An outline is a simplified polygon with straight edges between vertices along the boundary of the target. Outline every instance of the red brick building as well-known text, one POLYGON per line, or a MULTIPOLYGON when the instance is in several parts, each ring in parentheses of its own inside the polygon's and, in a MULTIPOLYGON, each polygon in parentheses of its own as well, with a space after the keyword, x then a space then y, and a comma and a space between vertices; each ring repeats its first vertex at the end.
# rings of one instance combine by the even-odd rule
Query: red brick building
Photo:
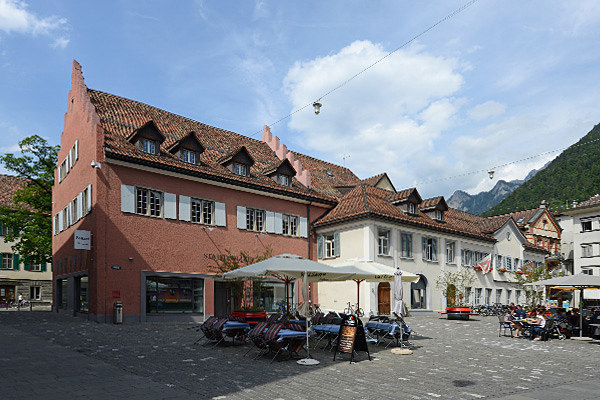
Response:
MULTIPOLYGON (((270 248, 274 254, 291 253, 316 260, 316 239, 309 225, 336 204, 343 188, 357 184, 360 180, 348 169, 290 151, 266 128, 261 141, 210 126, 138 102, 86 88, 79 63, 74 62, 53 193, 53 277, 56 311, 83 315, 99 322, 112 322, 114 302, 122 302, 125 321, 146 321, 158 318, 192 318, 231 312, 231 295, 216 276, 214 259, 243 251, 257 256, 270 248)), ((281 287, 272 281, 261 299, 268 309, 280 298, 281 287)))

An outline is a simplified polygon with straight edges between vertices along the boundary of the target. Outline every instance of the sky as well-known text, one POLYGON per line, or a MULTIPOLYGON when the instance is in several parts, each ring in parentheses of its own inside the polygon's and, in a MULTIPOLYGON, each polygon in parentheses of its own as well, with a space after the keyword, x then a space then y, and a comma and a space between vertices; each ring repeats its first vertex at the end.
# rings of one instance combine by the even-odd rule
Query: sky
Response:
POLYGON ((53 144, 59 144, 74 58, 81 64, 87 87, 136 100, 211 125, 258 139, 265 124, 289 149, 350 168, 361 179, 386 171, 397 190, 416 186, 423 197, 450 196, 457 188, 473 194, 491 188, 499 180, 523 179, 532 169, 541 167, 600 123, 600 2, 594 0, 566 1, 542 0, 479 0, 446 20, 454 11, 468 4, 468 0, 390 1, 333 0, 322 2, 227 0, 134 1, 0 0, 0 153, 15 152, 21 139, 37 133, 53 144), (322 105, 321 113, 315 116, 311 104, 318 99, 322 105), (494 179, 488 179, 488 170, 495 170, 494 179))

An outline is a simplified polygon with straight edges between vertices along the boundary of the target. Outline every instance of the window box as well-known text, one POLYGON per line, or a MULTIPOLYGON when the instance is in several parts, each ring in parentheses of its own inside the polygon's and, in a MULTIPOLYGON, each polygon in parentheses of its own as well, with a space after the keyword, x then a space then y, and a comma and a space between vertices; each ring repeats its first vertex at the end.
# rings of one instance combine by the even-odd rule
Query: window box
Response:
POLYGON ((516 274, 520 275, 524 275, 526 273, 522 271, 515 271, 516 274))
POLYGON ((507 269, 503 268, 499 268, 498 271, 500 273, 504 273, 508 271, 507 269))
POLYGON ((473 269, 476 271, 482 271, 482 267, 478 266, 474 266, 473 269))

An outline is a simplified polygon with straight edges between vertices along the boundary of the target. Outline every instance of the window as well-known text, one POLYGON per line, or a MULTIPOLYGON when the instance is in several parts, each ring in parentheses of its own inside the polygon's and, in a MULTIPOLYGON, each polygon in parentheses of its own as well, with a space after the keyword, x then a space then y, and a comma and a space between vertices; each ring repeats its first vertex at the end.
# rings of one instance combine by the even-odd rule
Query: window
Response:
POLYGON ((378 254, 381 255, 389 255, 390 248, 389 247, 390 237, 391 231, 387 229, 378 229, 378 254))
POLYGON ((185 149, 183 149, 182 154, 182 160, 187 163, 194 164, 196 164, 196 153, 192 151, 185 149))
POLYGON ((456 263, 455 262, 455 246, 456 246, 455 242, 446 242, 446 262, 452 264, 456 263))
POLYGON ((506 259, 506 268, 508 271, 512 271, 512 257, 508 256, 504 259, 506 259))
POLYGON ((89 211, 87 206, 89 201, 88 199, 90 195, 89 191, 89 187, 87 187, 83 190, 82 195, 81 207, 82 211, 81 215, 83 216, 87 215, 89 211))
POLYGON ((334 235, 332 234, 330 235, 325 235, 324 237, 325 251, 325 257, 328 258, 335 257, 336 255, 335 242, 334 235))
POLYGON ((142 139, 142 148, 143 152, 150 154, 156 154, 156 145, 155 141, 147 139, 143 138, 145 139, 142 139))
POLYGON ((593 255, 593 250, 592 245, 583 245, 581 246, 582 252, 582 257, 592 257, 593 255))
POLYGON ((146 313, 168 314, 181 313, 204 313, 204 279, 171 278, 154 276, 156 277, 147 277, 145 282, 146 290, 146 313))
POLYGON ((0 228, 0 236, 7 236, 8 234, 8 227, 2 226, 0 228))
POLYGON ((485 292, 485 300, 484 298, 485 304, 491 304, 491 301, 492 289, 487 289, 486 287, 485 292))
POLYGON ((502 289, 496 289, 496 296, 495 303, 497 304, 501 304, 502 289))
POLYGON ((41 287, 37 286, 31 286, 30 289, 30 300, 41 300, 41 287))
POLYGON ((439 210, 436 210, 435 213, 435 219, 439 221, 443 221, 443 212, 439 210))
POLYGON ((401 239, 401 257, 404 258, 411 258, 413 257, 412 250, 412 234, 408 233, 401 233, 400 237, 401 239))
POLYGON ((582 232, 585 232, 592 231, 592 221, 590 220, 586 221, 581 221, 582 232))
POLYGON ((190 215, 191 222, 194 222, 204 224, 213 224, 214 205, 213 201, 192 198, 191 201, 191 217, 190 215))
POLYGON ((297 236, 298 234, 298 217, 296 216, 289 215, 283 214, 282 217, 282 233, 285 235, 297 236))
POLYGON ((162 192, 152 190, 143 188, 136 188, 137 196, 136 209, 136 213, 143 215, 160 217, 162 209, 162 192))
POLYGON ((248 230, 261 232, 264 231, 265 212, 263 210, 259 210, 250 208, 246 208, 246 229, 248 230))
POLYGON ((238 175, 245 176, 247 176, 247 167, 245 164, 235 163, 234 164, 234 173, 238 175))
POLYGON ((503 256, 498 254, 497 256, 496 265, 496 269, 503 268, 503 256))
POLYGON ((13 254, 7 253, 2 253, 1 256, 1 269, 13 269, 13 254))
POLYGON ((506 291, 506 304, 509 305, 510 303, 511 296, 512 290, 508 289, 506 291))
POLYGON ((42 271, 42 264, 40 263, 35 260, 31 262, 29 267, 30 269, 30 271, 35 271, 39 272, 42 271))
POLYGON ((475 291, 475 295, 474 304, 477 305, 481 304, 481 299, 482 289, 480 288, 476 288, 475 291))
POLYGON ((437 261, 437 239, 429 237, 422 237, 422 244, 423 250, 422 254, 423 260, 430 261, 437 261))
POLYGON ((477 263, 474 256, 474 252, 472 250, 464 249, 462 250, 461 251, 461 264, 464 266, 473 266, 477 263))
POLYGON ((414 203, 409 203, 408 206, 408 210, 409 214, 415 214, 416 212, 416 208, 414 203))
POLYGON ((62 216, 63 222, 63 229, 65 230, 69 227, 68 212, 68 207, 65 207, 63 210, 62 216))
POLYGON ((279 175, 279 183, 284 186, 290 186, 290 177, 287 175, 279 175))
POLYGON ((60 181, 64 180, 67 175, 67 159, 65 159, 59 168, 59 181, 60 181))
POLYGON ((520 304, 521 296, 521 290, 515 290, 515 302, 516 304, 520 304))
POLYGON ((520 259, 518 258, 514 258, 514 264, 513 268, 516 272, 520 267, 520 259))
POLYGON ((465 287, 464 300, 465 304, 470 304, 471 295, 472 291, 472 288, 470 287, 465 287))
POLYGON ((77 198, 74 198, 72 202, 72 219, 73 223, 77 221, 78 211, 79 206, 77 198))

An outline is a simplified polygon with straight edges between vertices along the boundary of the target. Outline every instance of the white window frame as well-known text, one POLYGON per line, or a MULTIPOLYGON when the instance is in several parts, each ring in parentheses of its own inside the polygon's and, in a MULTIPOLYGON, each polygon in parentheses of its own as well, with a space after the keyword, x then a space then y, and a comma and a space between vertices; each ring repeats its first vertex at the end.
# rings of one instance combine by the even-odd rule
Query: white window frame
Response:
POLYGON ((190 222, 202 224, 207 225, 215 225, 215 203, 214 201, 198 198, 190 198, 190 222))
POLYGON ((413 237, 412 233, 404 232, 400 232, 400 258, 413 259, 413 237))
POLYGON ((41 293, 41 287, 39 286, 31 286, 30 289, 30 300, 42 300, 41 293))
POLYGON ((519 305, 520 304, 521 294, 521 290, 515 290, 515 304, 519 305))
POLYGON ((408 204, 408 213, 411 214, 416 214, 416 207, 414 203, 410 202, 408 204))
POLYGON ((279 176, 279 184, 283 186, 290 186, 290 178, 288 175, 282 174, 280 175, 279 176))
POLYGON ((435 219, 439 221, 443 221, 443 212, 439 210, 435 210, 435 219))
POLYGON ((290 236, 298 236, 299 232, 298 230, 299 222, 299 217, 295 215, 286 214, 282 214, 282 234, 290 236))
POLYGON ((581 232, 589 232, 593 230, 593 227, 592 220, 582 220, 581 223, 581 232))
POLYGON ((455 264, 456 262, 456 242, 454 241, 446 241, 446 262, 449 264, 455 264))
POLYGON ((496 299, 495 304, 502 304, 501 298, 502 296, 503 289, 499 288, 501 289, 496 289, 496 291, 495 296, 496 294, 495 301, 496 299))
POLYGON ((237 162, 233 164, 233 172, 237 175, 243 176, 247 176, 248 175, 247 173, 248 167, 246 164, 238 163, 237 162))
POLYGON ((506 289, 506 304, 509 305, 511 300, 509 299, 511 299, 512 291, 511 289, 506 289))
POLYGON ((187 149, 183 149, 182 152, 182 160, 187 163, 194 164, 196 164, 196 152, 187 149))
POLYGON ((156 154, 156 141, 150 139, 144 138, 141 139, 142 143, 142 150, 144 153, 151 154, 156 154))
POLYGON ((336 257, 335 240, 335 236, 332 232, 332 234, 323 235, 324 247, 324 258, 332 258, 336 257))
POLYGON ((389 256, 390 254, 391 230, 384 228, 378 228, 378 235, 377 239, 378 247, 378 255, 383 256, 389 256))
POLYGON ((135 186, 135 214, 161 218, 163 214, 164 205, 163 196, 163 192, 161 191, 143 187, 139 187, 135 186), (151 198, 153 196, 155 200, 158 199, 158 214, 156 211, 156 203, 153 208, 153 206, 151 198), (145 199, 140 200, 140 196, 143 196, 143 192, 146 192, 145 199), (146 211, 142 211, 144 206, 146 211), (141 204, 142 201, 145 204, 141 204), (154 207, 154 212, 152 211, 154 207))
POLYGON ((261 209, 250 208, 246 207, 246 230, 258 232, 264 232, 266 227, 266 211, 261 209))
POLYGON ((0 258, 0 269, 6 270, 10 270, 14 269, 13 261, 14 257, 15 256, 11 253, 1 253, 0 258))
POLYGON ((434 237, 426 236, 422 236, 422 248, 423 252, 422 257, 424 261, 437 262, 438 260, 438 254, 437 256, 438 249, 437 242, 438 244, 438 239, 434 237))
POLYGON ((481 303, 482 288, 475 288, 474 303, 476 305, 480 305, 481 303))
POLYGON ((584 258, 593 257, 593 245, 591 244, 584 244, 586 245, 581 245, 582 254, 581 257, 584 258))
POLYGON ((0 230, 0 236, 6 236, 8 235, 8 231, 10 229, 6 226, 2 226, 0 230))

